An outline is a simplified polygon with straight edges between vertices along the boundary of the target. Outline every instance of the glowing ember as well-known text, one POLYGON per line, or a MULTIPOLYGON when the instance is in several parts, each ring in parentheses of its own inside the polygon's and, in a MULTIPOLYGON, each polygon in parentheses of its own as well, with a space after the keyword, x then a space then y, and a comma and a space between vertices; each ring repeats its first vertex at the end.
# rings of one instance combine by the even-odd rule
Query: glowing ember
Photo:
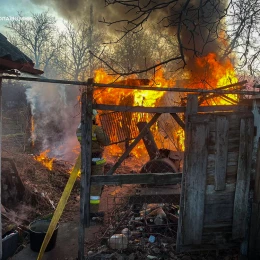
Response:
POLYGON ((39 162, 44 166, 50 170, 54 169, 53 168, 53 162, 55 158, 50 158, 46 155, 51 151, 49 150, 47 150, 41 153, 39 154, 41 155, 35 156, 34 155, 34 159, 39 162))

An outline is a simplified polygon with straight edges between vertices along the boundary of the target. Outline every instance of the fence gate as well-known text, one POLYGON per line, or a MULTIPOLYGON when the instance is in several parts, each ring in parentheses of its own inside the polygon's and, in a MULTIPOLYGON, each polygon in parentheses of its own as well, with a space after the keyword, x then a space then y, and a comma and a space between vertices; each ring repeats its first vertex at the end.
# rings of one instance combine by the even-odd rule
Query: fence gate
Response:
POLYGON ((182 251, 188 251, 204 249, 220 249, 236 245, 244 238, 247 230, 247 220, 249 187, 250 183, 251 162, 253 141, 253 116, 251 112, 246 113, 227 113, 193 114, 188 117, 186 122, 186 147, 182 180, 182 186, 177 243, 177 250, 182 251))

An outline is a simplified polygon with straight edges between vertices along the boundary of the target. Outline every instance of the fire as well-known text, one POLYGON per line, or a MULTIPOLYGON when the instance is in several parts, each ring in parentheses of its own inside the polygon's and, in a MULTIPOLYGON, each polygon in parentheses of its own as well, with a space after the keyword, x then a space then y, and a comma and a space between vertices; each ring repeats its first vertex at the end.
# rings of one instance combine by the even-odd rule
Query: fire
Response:
POLYGON ((53 168, 53 160, 54 162, 55 158, 50 158, 46 155, 50 152, 50 150, 46 150, 44 151, 39 155, 34 156, 34 159, 39 162, 44 166, 50 170, 54 169, 53 168))
MULTIPOLYGON (((104 104, 112 104, 130 106, 134 106, 155 107, 166 92, 162 91, 140 90, 118 89, 109 88, 103 89, 103 88, 98 90, 94 93, 94 97, 97 103, 104 104)), ((138 79, 136 75, 132 75, 130 76, 122 82, 116 82, 117 78, 116 76, 107 75, 103 68, 95 71, 95 82, 100 83, 110 83, 130 85, 143 85, 142 80, 138 79)), ((166 87, 173 86, 175 82, 173 79, 167 80, 164 77, 162 69, 158 69, 153 79, 148 81, 150 87, 159 87, 163 88, 166 87)), ((131 153, 137 158, 144 157, 147 153, 145 147, 141 140, 131 153)), ((114 145, 107 148, 107 154, 120 155, 124 151, 124 147, 121 147, 117 145, 114 145)), ((150 114, 136 113, 131 113, 131 116, 137 118, 137 121, 144 121, 148 122, 151 118, 150 114)), ((157 124, 152 127, 152 132, 154 132, 158 129, 157 124)))
MULTIPOLYGON (((237 83, 238 79, 233 66, 231 60, 227 58, 219 60, 217 54, 213 53, 209 53, 208 55, 195 58, 194 63, 194 69, 189 72, 189 83, 182 86, 184 87, 191 88, 214 89, 232 84, 237 83), (196 85, 192 83, 197 82, 196 85)), ((137 90, 105 88, 101 88, 95 91, 95 100, 101 104, 108 104, 128 106, 133 106, 156 107, 161 99, 165 95, 165 91, 137 90)), ((107 75, 104 69, 100 69, 95 72, 95 82, 100 83, 110 83, 131 85, 131 79, 134 85, 148 85, 146 84, 142 84, 141 79, 139 83, 136 75, 132 75, 122 82, 117 82, 117 77, 115 76, 107 75)), ((237 95, 229 94, 220 96, 208 94, 202 97, 200 105, 228 105, 236 103, 238 99, 237 95)), ((149 86, 160 87, 171 87, 175 85, 175 80, 173 79, 168 80, 164 78, 163 69, 158 69, 153 79, 149 81, 149 86)), ((180 128, 172 127, 171 131, 176 143, 175 144, 176 149, 182 151, 185 149, 184 144, 184 131, 180 128)), ((135 148, 132 153, 138 158, 142 157, 147 153, 142 140, 135 148)), ((109 154, 118 155, 125 151, 123 146, 114 145, 107 149, 109 154)), ((130 117, 136 117, 140 121, 144 121, 148 122, 151 118, 151 115, 144 116, 142 113, 132 113, 130 117)), ((159 141, 158 127, 155 123, 151 130, 153 133, 156 141, 159 141)), ((229 88, 230 91, 233 88, 229 88)))
MULTIPOLYGON (((239 82, 234 69, 234 68, 230 59, 224 59, 220 62, 217 58, 217 55, 214 53, 210 53, 206 56, 196 58, 196 71, 197 75, 191 75, 198 78, 202 81, 198 87, 205 89, 213 89, 221 87, 239 82)), ((235 103, 238 99, 237 95, 232 94, 228 94, 222 97, 218 97, 203 103, 205 105, 227 105, 232 103, 232 99, 235 103)))

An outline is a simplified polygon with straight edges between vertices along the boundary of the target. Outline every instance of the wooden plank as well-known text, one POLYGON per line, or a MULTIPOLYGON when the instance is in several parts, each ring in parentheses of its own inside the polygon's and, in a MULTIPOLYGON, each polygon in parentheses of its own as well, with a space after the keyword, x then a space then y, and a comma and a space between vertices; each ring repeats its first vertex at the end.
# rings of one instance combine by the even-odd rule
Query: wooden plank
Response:
MULTIPOLYGON (((100 87, 111 88, 132 89, 146 90, 157 91, 166 91, 177 92, 206 93, 232 94, 233 94, 256 95, 260 93, 257 91, 248 91, 226 90, 222 90, 227 87, 229 86, 223 86, 222 89, 218 90, 218 88, 214 89, 203 89, 183 88, 171 87, 166 88, 145 86, 137 86, 121 85, 112 83, 108 84, 102 83, 95 83, 95 86, 100 87)), ((41 82, 51 83, 75 85, 79 85, 88 86, 88 81, 75 81, 63 80, 49 79, 41 76, 35 77, 28 77, 5 75, 1 77, 4 79, 20 80, 24 81, 41 82)))
POLYGON ((183 191, 185 194, 185 198, 184 204, 185 206, 184 211, 181 217, 183 218, 183 245, 198 245, 201 243, 203 226, 204 212, 204 208, 206 185, 206 178, 207 156, 207 148, 208 126, 204 124, 192 124, 190 129, 191 133, 191 138, 187 148, 187 159, 184 166, 185 178, 185 186, 182 186, 183 191))
MULTIPOLYGON (((183 165, 187 167, 188 163, 188 153, 191 141, 191 136, 192 124, 189 122, 190 118, 191 120, 190 115, 194 115, 197 113, 198 107, 198 96, 196 95, 188 95, 187 98, 187 108, 185 114, 185 144, 184 163, 183 165)), ((178 220, 177 240, 176 247, 177 252, 179 252, 182 244, 183 244, 183 224, 185 212, 185 198, 186 192, 185 188, 186 182, 186 172, 183 172, 181 185, 182 187, 180 199, 180 216, 178 220)))
POLYGON ((153 117, 143 129, 140 133, 135 139, 129 146, 125 151, 124 153, 113 166, 107 173, 107 175, 112 175, 114 172, 121 164, 127 157, 132 150, 141 139, 146 135, 147 131, 147 129, 151 129, 150 128, 157 120, 161 114, 155 114, 153 117))
POLYGON ((249 247, 249 255, 250 259, 260 259, 260 246, 259 248, 260 240, 260 234, 259 230, 260 224, 260 206, 259 208, 260 202, 260 114, 259 110, 260 104, 260 99, 258 99, 254 101, 254 107, 253 111, 254 117, 254 123, 256 127, 256 135, 255 140, 254 149, 256 153, 255 163, 256 163, 255 175, 254 192, 252 207, 251 222, 250 228, 249 247))
MULTIPOLYGON (((146 132, 147 132, 145 136, 142 139, 143 141, 150 158, 150 160, 152 160, 156 158, 157 155, 158 157, 159 151, 157 145, 154 139, 154 137, 150 129, 147 129, 146 132)), ((147 124, 147 122, 138 122, 137 125, 140 133, 147 124)))
POLYGON ((142 196, 145 195, 150 195, 154 196, 161 195, 180 195, 181 193, 181 185, 179 184, 175 185, 171 185, 156 187, 148 187, 137 189, 139 190, 138 195, 142 196))
POLYGON ((80 215, 79 234, 79 238, 78 259, 81 260, 85 259, 84 253, 85 249, 85 227, 90 227, 90 183, 91 169, 92 153, 91 149, 92 139, 92 112, 93 92, 93 88, 91 88, 91 82, 89 82, 90 86, 87 90, 87 95, 86 92, 82 92, 81 102, 82 100, 81 121, 81 134, 82 138, 81 145, 81 170, 80 193, 80 215))
POLYGON ((152 107, 132 106, 120 106, 116 105, 98 104, 93 104, 93 108, 99 110, 104 110, 122 112, 131 112, 150 113, 184 113, 186 109, 186 107, 177 106, 167 107, 152 107))
POLYGON ((231 227, 232 223, 233 211, 233 201, 230 201, 230 203, 223 203, 215 204, 217 203, 211 204, 205 204, 204 213, 204 225, 215 225, 221 223, 229 223, 231 227))
MULTIPOLYGON (((93 104, 93 108, 99 110, 115 111, 122 112, 130 112, 151 113, 183 113, 186 111, 186 107, 177 106, 169 107, 151 107, 131 106, 120 106, 116 105, 98 104, 93 104)), ((208 112, 227 111, 248 111, 248 107, 244 106, 236 105, 238 106, 230 105, 221 105, 217 106, 203 106, 198 108, 198 112, 208 112)))
POLYGON ((231 183, 233 184, 226 184, 226 189, 221 191, 216 191, 215 189, 215 185, 207 185, 206 189, 206 193, 205 204, 233 204, 235 191, 235 183, 231 183))
POLYGON ((179 116, 175 113, 172 113, 170 114, 173 118, 179 125, 184 131, 185 129, 185 124, 179 116))
MULTIPOLYGON (((252 112, 248 110, 246 111, 241 111, 235 110, 231 112, 227 110, 225 111, 227 112, 220 112, 203 114, 203 118, 200 114, 195 115, 190 118, 190 122, 193 123, 202 123, 209 122, 210 126, 208 131, 214 131, 215 127, 215 118, 219 116, 224 116, 229 120, 229 124, 230 130, 232 129, 237 132, 237 126, 239 129, 240 125, 240 119, 243 118, 253 118, 252 112)), ((198 112, 215 112, 213 111, 206 111, 210 109, 210 107, 204 106, 200 107, 198 107, 198 112)), ((225 106, 221 106, 219 107, 224 109, 225 106)), ((214 106, 217 107, 219 106, 214 106)))
POLYGON ((189 121, 190 120, 189 116, 192 115, 196 114, 198 111, 198 95, 193 95, 189 94, 187 97, 187 105, 185 117, 185 119, 186 123, 189 117, 189 121))
POLYGON ((252 209, 251 222, 250 231, 249 250, 249 259, 260 259, 260 246, 259 248, 260 240, 260 234, 259 230, 260 226, 260 211, 259 202, 257 203, 253 202, 255 203, 252 203, 252 209))
POLYGON ((238 163, 237 178, 234 205, 233 219, 232 234, 233 239, 242 238, 245 236, 246 228, 246 223, 248 208, 247 210, 248 204, 249 189, 250 181, 251 165, 251 161, 253 137, 253 121, 251 117, 246 119, 242 118, 240 126, 240 139, 239 154, 238 163))
POLYGON ((181 183, 182 173, 149 173, 145 174, 128 174, 106 175, 99 175, 91 176, 91 184, 94 185, 113 185, 134 184, 153 184, 157 185, 176 184, 181 183))
POLYGON ((222 116, 218 116, 216 119, 216 148, 215 169, 215 190, 220 191, 220 190, 224 190, 226 186, 226 172, 227 164, 228 144, 228 136, 229 122, 226 117, 222 116))

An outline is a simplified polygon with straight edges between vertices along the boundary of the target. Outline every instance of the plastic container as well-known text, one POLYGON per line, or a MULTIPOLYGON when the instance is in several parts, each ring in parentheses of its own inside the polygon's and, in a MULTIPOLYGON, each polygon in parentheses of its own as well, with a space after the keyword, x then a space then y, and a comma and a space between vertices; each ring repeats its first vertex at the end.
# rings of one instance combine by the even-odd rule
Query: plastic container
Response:
POLYGON ((109 244, 110 248, 114 249, 123 250, 121 249, 126 249, 128 245, 128 240, 126 236, 122 234, 114 234, 109 240, 109 244))
MULTIPOLYGON (((39 252, 45 236, 47 232, 48 228, 50 224, 50 220, 36 220, 29 225, 30 237, 30 247, 32 251, 39 252)), ((58 224, 46 248, 45 252, 52 250, 55 246, 58 232, 58 228, 59 226, 58 224)))

